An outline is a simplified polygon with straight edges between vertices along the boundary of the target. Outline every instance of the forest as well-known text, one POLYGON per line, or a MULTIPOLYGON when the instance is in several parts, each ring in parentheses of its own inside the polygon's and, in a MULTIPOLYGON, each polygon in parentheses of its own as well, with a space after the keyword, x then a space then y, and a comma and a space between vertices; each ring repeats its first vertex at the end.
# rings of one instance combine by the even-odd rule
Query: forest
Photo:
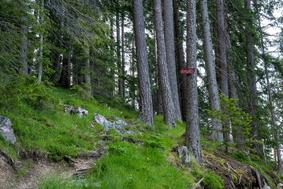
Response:
POLYGON ((206 189, 283 189, 283 0, 57 0, 0 0, 0 189, 206 189))

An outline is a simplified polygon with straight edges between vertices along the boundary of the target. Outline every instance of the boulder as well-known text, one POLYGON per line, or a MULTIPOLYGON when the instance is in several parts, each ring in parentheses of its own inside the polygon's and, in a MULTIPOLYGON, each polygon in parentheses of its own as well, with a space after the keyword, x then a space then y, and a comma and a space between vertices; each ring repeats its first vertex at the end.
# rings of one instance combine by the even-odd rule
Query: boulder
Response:
POLYGON ((81 119, 83 116, 87 116, 88 115, 88 111, 87 110, 80 107, 75 107, 71 105, 64 105, 64 111, 67 113, 71 114, 75 114, 79 116, 81 119))
POLYGON ((128 123, 124 120, 120 118, 116 117, 114 117, 114 121, 112 122, 108 120, 103 116, 99 114, 95 113, 94 116, 94 121, 103 127, 105 131, 108 131, 109 129, 113 129, 119 133, 122 134, 133 134, 136 132, 129 130, 126 129, 126 128, 128 125, 128 123))
POLYGON ((115 121, 113 123, 114 125, 124 127, 128 126, 128 123, 122 119, 117 117, 115 117, 115 121))
POLYGON ((283 189, 283 184, 281 183, 280 182, 277 186, 277 189, 283 189))
POLYGON ((80 107, 79 106, 76 110, 76 114, 80 117, 87 116, 88 115, 88 111, 87 110, 80 107))
POLYGON ((178 147, 178 154, 182 165, 183 163, 184 165, 189 163, 190 161, 190 159, 188 149, 186 146, 180 146, 182 147, 178 147))
POLYGON ((113 126, 112 122, 108 121, 105 117, 99 114, 95 113, 94 116, 94 121, 100 125, 103 126, 104 130, 108 131, 108 130, 113 128, 113 126))
POLYGON ((16 141, 16 137, 12 128, 12 122, 7 118, 3 116, 0 116, 0 133, 4 139, 8 142, 12 143, 13 145, 16 141))

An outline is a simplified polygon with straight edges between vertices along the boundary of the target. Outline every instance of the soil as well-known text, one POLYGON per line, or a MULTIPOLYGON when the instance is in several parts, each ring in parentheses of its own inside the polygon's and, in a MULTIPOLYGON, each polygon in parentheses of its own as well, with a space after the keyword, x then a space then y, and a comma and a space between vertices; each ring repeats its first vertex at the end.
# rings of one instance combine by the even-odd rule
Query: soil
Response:
POLYGON ((16 170, 8 163, 6 158, 0 155, 0 189, 35 189, 38 185, 41 180, 51 175, 55 174, 60 176, 63 178, 68 178, 74 176, 82 176, 86 173, 93 167, 95 166, 95 161, 99 158, 104 154, 104 149, 99 149, 99 150, 83 154, 74 159, 67 157, 64 158, 65 161, 59 162, 53 162, 48 160, 44 158, 40 160, 38 157, 35 162, 34 158, 22 160, 15 163, 18 165, 16 170), (28 164, 26 163, 30 162, 30 164, 25 172, 23 176, 19 173, 24 164, 28 164))

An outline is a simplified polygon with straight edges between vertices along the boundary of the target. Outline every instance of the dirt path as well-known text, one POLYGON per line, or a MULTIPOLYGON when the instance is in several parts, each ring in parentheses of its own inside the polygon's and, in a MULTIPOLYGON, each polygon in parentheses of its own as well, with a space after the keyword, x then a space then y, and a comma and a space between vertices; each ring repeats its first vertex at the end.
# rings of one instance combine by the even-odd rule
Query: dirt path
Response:
POLYGON ((28 169, 27 173, 23 176, 19 176, 19 174, 6 162, 4 158, 0 157, 0 189, 35 189, 38 185, 41 180, 51 175, 58 175, 64 178, 68 178, 74 176, 82 176, 90 169, 95 165, 95 161, 99 158, 104 154, 104 150, 99 150, 93 152, 82 154, 77 158, 73 159, 66 157, 64 162, 57 163, 44 160, 32 163, 32 164, 28 169))
POLYGON ((52 174, 58 174, 63 177, 71 177, 74 170, 73 168, 69 166, 65 163, 59 163, 41 162, 37 162, 37 163, 33 165, 25 176, 20 178, 14 183, 13 188, 18 189, 35 189, 41 180, 48 176, 52 174))

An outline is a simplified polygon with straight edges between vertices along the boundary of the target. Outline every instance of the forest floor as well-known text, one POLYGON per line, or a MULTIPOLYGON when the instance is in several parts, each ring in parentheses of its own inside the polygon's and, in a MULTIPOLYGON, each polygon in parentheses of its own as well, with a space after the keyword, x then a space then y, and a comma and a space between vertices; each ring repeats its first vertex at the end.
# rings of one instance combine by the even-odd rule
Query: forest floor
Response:
POLYGON ((44 189, 81 189, 85 188, 122 189, 132 188, 137 189, 160 189, 164 188, 181 189, 193 188, 198 181, 202 180, 201 186, 207 189, 236 188, 256 188, 259 182, 267 181, 269 186, 273 189, 282 180, 275 171, 271 163, 265 163, 255 156, 231 149, 228 155, 224 153, 223 145, 202 139, 202 144, 204 159, 204 166, 199 166, 193 159, 188 167, 181 164, 175 149, 184 144, 183 136, 186 126, 182 123, 178 123, 176 128, 171 128, 164 124, 161 116, 155 116, 155 124, 153 128, 148 128, 137 119, 137 113, 115 100, 108 101, 96 100, 87 97, 83 91, 79 89, 67 90, 39 85, 32 85, 29 89, 26 85, 22 92, 17 92, 18 98, 12 95, 10 99, 19 99, 15 104, 9 99, 4 100, 12 106, 5 111, 0 109, 0 114, 10 118, 13 123, 13 128, 17 137, 17 143, 12 146, 0 139, 0 149, 8 157, 0 156, 0 188, 7 189, 31 189, 35 188, 44 189), (127 129, 133 133, 122 134, 112 130, 106 131, 92 120, 95 113, 105 116, 109 120, 119 117, 125 120, 128 124, 127 129), (82 118, 64 112, 64 105, 69 105, 85 108, 90 113, 82 118))
POLYGON ((17 162, 17 164, 21 163, 25 163, 27 165, 18 165, 19 170, 14 170, 11 165, 7 164, 6 160, 2 158, 0 160, 0 189, 32 189, 37 188, 41 181, 45 179, 51 175, 56 175, 63 179, 69 179, 73 177, 79 177, 84 175, 90 169, 95 166, 95 161, 103 155, 103 153, 98 153, 98 155, 93 157, 79 157, 75 159, 65 157, 65 161, 58 162, 54 162, 47 160, 33 160, 27 161, 17 162), (26 170, 23 170, 25 166, 26 170), (22 170, 22 176, 20 173, 22 170))

